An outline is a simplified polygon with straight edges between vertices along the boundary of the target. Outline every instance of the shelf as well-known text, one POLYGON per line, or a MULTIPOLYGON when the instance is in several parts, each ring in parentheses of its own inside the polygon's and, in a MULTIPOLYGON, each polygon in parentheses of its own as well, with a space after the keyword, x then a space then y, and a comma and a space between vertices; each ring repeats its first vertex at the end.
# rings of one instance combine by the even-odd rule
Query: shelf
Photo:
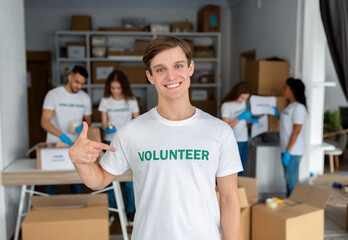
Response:
POLYGON ((193 58, 193 61, 198 62, 218 62, 218 59, 216 58, 193 58))
POLYGON ((58 58, 58 62, 86 62, 88 61, 87 58, 58 58))
MULTIPOLYGON (((131 84, 129 85, 133 88, 146 88, 152 84, 131 84)), ((105 84, 90 84, 89 86, 92 88, 104 88, 105 84)))
POLYGON ((106 58, 90 58, 90 61, 123 61, 138 62, 142 62, 142 56, 114 56, 116 57, 106 58))

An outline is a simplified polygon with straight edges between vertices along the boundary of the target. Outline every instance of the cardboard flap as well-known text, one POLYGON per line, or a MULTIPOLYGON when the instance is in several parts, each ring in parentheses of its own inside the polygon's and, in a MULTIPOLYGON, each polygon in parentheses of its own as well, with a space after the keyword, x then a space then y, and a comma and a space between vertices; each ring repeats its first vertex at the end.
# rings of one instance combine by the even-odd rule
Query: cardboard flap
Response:
POLYGON ((326 205, 332 194, 332 189, 326 189, 315 187, 310 185, 302 184, 298 184, 291 194, 289 198, 290 200, 295 201, 301 203, 307 203, 307 204, 321 208, 325 208, 326 205))
POLYGON ((241 209, 244 208, 248 207, 249 205, 247 196, 245 188, 238 188, 238 192, 240 201, 240 207, 241 209))
POLYGON ((30 198, 34 209, 52 209, 65 208, 73 206, 77 206, 77 208, 78 208, 95 205, 103 205, 108 204, 107 194, 99 194, 95 195, 87 194, 77 194, 79 195, 73 194, 67 195, 63 194, 65 195, 43 196, 33 196, 30 198))
POLYGON ((245 177, 238 177, 238 187, 242 187, 245 188, 246 194, 248 197, 249 198, 255 199, 258 200, 258 188, 257 181, 255 178, 245 177))
POLYGON ((100 128, 94 127, 89 127, 87 134, 88 139, 96 142, 102 142, 101 139, 101 137, 100 128))
POLYGON ((42 142, 38 143, 31 148, 26 152, 26 156, 29 156, 30 153, 39 148, 48 147, 55 147, 56 143, 49 143, 42 142))

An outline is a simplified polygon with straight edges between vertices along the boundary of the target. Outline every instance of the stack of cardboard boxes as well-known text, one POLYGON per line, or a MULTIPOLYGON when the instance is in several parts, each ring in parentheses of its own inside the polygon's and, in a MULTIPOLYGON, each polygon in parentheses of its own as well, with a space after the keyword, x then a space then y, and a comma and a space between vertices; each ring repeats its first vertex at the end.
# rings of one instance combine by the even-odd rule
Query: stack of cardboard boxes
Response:
MULTIPOLYGON (((262 60, 255 61, 251 61, 247 63, 246 80, 249 85, 251 89, 252 94, 264 96, 276 96, 277 100, 277 107, 280 113, 283 111, 287 104, 287 100, 283 96, 283 92, 284 86, 288 77, 289 63, 283 60, 276 58, 271 58, 262 60)), ((279 119, 272 116, 268 116, 268 121, 269 131, 279 131, 280 125, 279 119)))

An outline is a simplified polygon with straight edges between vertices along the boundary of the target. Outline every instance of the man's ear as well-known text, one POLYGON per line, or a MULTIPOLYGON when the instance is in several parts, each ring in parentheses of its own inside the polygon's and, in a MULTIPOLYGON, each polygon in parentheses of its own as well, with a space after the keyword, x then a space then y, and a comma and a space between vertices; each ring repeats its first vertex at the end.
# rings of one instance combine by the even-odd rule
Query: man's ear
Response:
POLYGON ((151 84, 154 84, 154 82, 152 74, 147 70, 146 71, 146 75, 151 84))
MULTIPOLYGON (((73 77, 73 73, 68 73, 67 78, 69 83, 70 82, 71 82, 73 77)), ((86 80, 87 80, 87 79, 86 78, 86 80)))
POLYGON ((192 59, 190 65, 188 68, 189 72, 189 76, 192 76, 194 72, 194 62, 192 59))

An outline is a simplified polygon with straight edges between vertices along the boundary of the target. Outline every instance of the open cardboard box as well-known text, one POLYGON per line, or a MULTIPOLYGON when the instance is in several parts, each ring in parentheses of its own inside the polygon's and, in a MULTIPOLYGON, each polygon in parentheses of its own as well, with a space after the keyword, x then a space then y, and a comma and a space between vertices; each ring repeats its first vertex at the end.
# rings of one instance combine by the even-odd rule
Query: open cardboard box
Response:
POLYGON ((109 240, 108 211, 108 200, 106 194, 91 195, 89 194, 80 194, 78 195, 59 195, 43 197, 41 196, 35 196, 31 197, 31 200, 33 208, 27 214, 22 224, 22 240, 74 240, 78 239, 91 240, 109 240))
POLYGON ((308 185, 303 184, 299 184, 293 191, 289 198, 284 200, 284 203, 278 204, 278 208, 269 208, 264 203, 253 206, 252 211, 252 240, 280 240, 315 240, 324 238, 324 209, 332 193, 331 189, 323 189, 308 185))
MULTIPOLYGON (((241 218, 240 223, 241 221, 240 236, 240 240, 250 240, 251 234, 251 206, 256 203, 258 202, 258 196, 257 181, 255 178, 243 177, 238 177, 238 191, 240 202, 241 213, 240 218, 241 218)), ((219 202, 219 193, 217 188, 216 187, 216 192, 218 200, 219 202)))
MULTIPOLYGON (((74 166, 71 161, 68 154, 69 150, 69 145, 63 143, 60 141, 57 143, 46 143, 42 142, 37 144, 27 151, 26 155, 28 155, 35 150, 36 152, 37 165, 37 169, 44 170, 75 170, 74 166)), ((101 136, 100 129, 95 127, 89 127, 87 135, 88 139, 93 140, 91 141, 101 142, 101 136)))

